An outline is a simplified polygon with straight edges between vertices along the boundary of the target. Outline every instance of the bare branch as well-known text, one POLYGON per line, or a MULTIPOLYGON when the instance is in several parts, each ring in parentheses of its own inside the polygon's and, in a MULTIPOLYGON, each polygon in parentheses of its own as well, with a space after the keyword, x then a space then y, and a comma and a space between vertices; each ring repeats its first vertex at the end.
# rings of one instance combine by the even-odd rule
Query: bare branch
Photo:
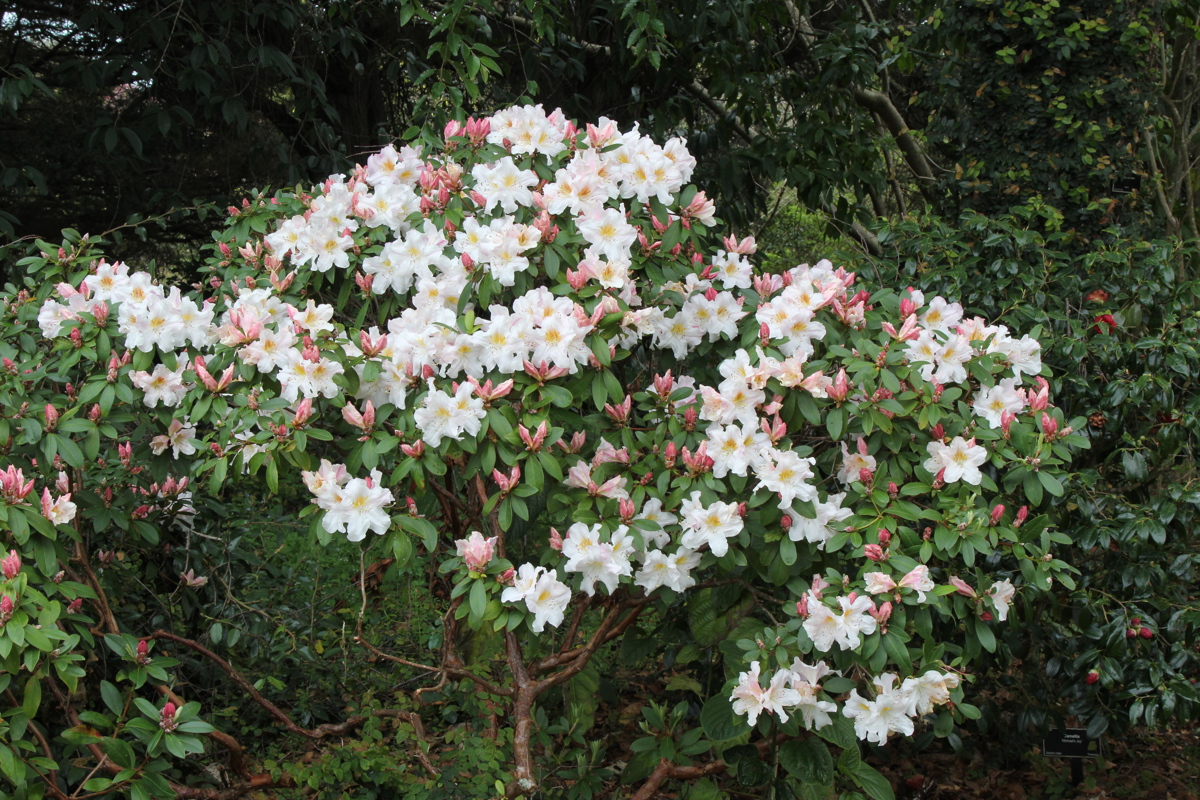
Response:
POLYGON ((903 117, 887 95, 855 87, 852 91, 853 98, 862 107, 878 115, 893 137, 901 151, 909 167, 920 182, 923 193, 931 188, 935 180, 928 160, 922 148, 913 136, 903 117))

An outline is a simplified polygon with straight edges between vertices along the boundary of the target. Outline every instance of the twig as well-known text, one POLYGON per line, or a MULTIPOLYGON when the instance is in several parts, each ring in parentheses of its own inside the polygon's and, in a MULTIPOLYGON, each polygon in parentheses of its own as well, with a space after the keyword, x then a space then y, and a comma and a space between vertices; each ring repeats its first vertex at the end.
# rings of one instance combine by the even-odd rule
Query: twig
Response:
POLYGON ((361 724, 373 716, 396 716, 392 711, 374 711, 366 715, 357 715, 339 723, 324 723, 311 730, 299 726, 288 715, 260 693, 243 675, 226 661, 199 643, 163 630, 158 630, 151 634, 152 638, 172 641, 189 648, 216 664, 240 688, 256 703, 266 710, 288 730, 309 739, 318 740, 328 736, 344 734, 361 724))

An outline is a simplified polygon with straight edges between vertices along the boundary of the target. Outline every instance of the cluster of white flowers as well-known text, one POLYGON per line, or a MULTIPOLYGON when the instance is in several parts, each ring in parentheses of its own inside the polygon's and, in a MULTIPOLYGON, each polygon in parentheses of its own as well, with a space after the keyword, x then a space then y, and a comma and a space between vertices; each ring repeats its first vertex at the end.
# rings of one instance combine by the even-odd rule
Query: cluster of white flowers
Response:
POLYGON ((440 445, 442 438, 460 439, 465 434, 473 437, 479 432, 485 413, 482 400, 476 396, 474 387, 466 383, 459 385, 453 396, 435 388, 431 379, 428 391, 420 407, 414 411, 414 421, 422 433, 422 438, 432 447, 440 445))
POLYGON ((345 532, 349 541, 356 542, 364 539, 368 530, 382 535, 391 528, 391 518, 385 509, 394 501, 392 493, 381 485, 382 476, 376 469, 366 479, 352 478, 343 465, 335 465, 323 458, 319 467, 316 471, 303 471, 302 476, 306 486, 315 497, 315 502, 325 513, 322 518, 322 525, 328 533, 345 532))
MULTIPOLYGON (((1042 369, 1040 344, 1028 335, 1016 340, 1010 336, 1007 326, 989 325, 980 316, 964 321, 962 304, 949 302, 939 296, 932 299, 924 312, 919 315, 919 335, 908 344, 905 354, 910 362, 920 364, 922 379, 942 384, 966 382, 967 378, 967 362, 984 353, 998 353, 1009 363, 1018 382, 1022 375, 1036 376, 1042 369)), ((911 289, 909 293, 915 312, 924 307, 924 294, 911 289)))
POLYGON ((541 633, 548 622, 554 628, 563 622, 566 608, 570 601, 572 594, 570 587, 558 579, 555 571, 527 563, 520 566, 514 578, 514 583, 501 593, 501 602, 515 604, 524 603, 527 609, 535 615, 530 628, 536 633, 541 633))
POLYGON ((580 573, 582 577, 580 590, 591 596, 595 594, 595 582, 601 582, 610 594, 615 591, 621 577, 632 575, 631 557, 634 551, 634 544, 626 526, 620 525, 608 536, 609 542, 600 541, 604 535, 601 524, 590 526, 583 523, 575 523, 568 530, 562 542, 562 554, 568 560, 563 568, 565 573, 580 573))
POLYGON ((914 733, 914 717, 931 713, 936 706, 950 702, 950 691, 960 684, 959 676, 953 673, 943 673, 929 669, 923 675, 908 678, 898 684, 899 676, 893 673, 885 673, 875 677, 873 682, 876 693, 874 699, 869 700, 861 696, 856 689, 852 690, 843 707, 843 714, 853 720, 857 738, 883 745, 891 732, 909 735, 914 733))
POLYGON ((760 674, 761 668, 758 661, 752 662, 750 670, 741 674, 731 696, 733 712, 747 716, 749 724, 753 726, 762 712, 776 714, 785 723, 790 717, 788 711, 801 711, 806 729, 818 730, 832 723, 830 712, 836 712, 836 704, 828 700, 822 700, 818 693, 822 691, 819 681, 829 674, 840 674, 832 670, 821 660, 810 666, 796 657, 791 668, 777 671, 765 688, 761 685, 760 674))
MULTIPOLYGON (((950 690, 958 687, 960 680, 957 674, 928 670, 922 675, 909 678, 898 684, 899 677, 893 673, 885 673, 874 678, 875 697, 868 700, 852 689, 841 712, 853 721, 857 737, 882 745, 892 731, 910 736, 914 731, 914 717, 931 713, 935 707, 950 702, 950 690)), ((750 726, 755 724, 763 712, 777 715, 782 722, 788 722, 790 712, 801 711, 806 729, 817 730, 833 722, 829 713, 836 713, 837 703, 820 699, 820 680, 833 672, 823 661, 809 666, 797 658, 790 669, 781 669, 774 674, 766 687, 762 687, 759 661, 752 662, 750 670, 741 674, 730 698, 735 714, 746 715, 750 726)))
POLYGON ((925 469, 935 476, 941 475, 944 482, 948 484, 961 480, 972 485, 979 485, 982 479, 982 474, 979 468, 987 461, 988 455, 986 449, 976 444, 974 439, 965 440, 961 437, 954 437, 948 445, 937 441, 929 442, 927 446, 929 457, 924 464, 925 469))
POLYGON ((172 419, 167 433, 153 437, 150 446, 155 455, 160 455, 170 447, 173 457, 177 459, 181 455, 192 455, 197 451, 194 442, 197 436, 197 428, 178 419, 172 419))
POLYGON ((57 286, 58 294, 66 303, 48 299, 40 308, 38 318, 39 326, 47 339, 62 336, 64 325, 82 320, 81 313, 89 313, 96 317, 107 318, 110 303, 119 305, 119 330, 130 348, 148 352, 156 348, 165 352, 189 345, 198 348, 207 348, 215 341, 214 312, 210 303, 199 306, 189 297, 184 297, 178 288, 172 288, 168 294, 147 272, 130 273, 126 264, 101 262, 95 272, 85 278, 78 289, 65 282, 57 286))
POLYGON ((705 545, 718 557, 726 555, 728 549, 728 540, 739 535, 745 526, 736 503, 715 502, 704 506, 700 491, 694 491, 689 498, 683 500, 680 510, 683 533, 679 543, 686 548, 697 549, 705 545))
POLYGON ((189 366, 189 360, 186 354, 177 354, 177 369, 169 370, 165 364, 156 364, 152 372, 134 371, 130 373, 131 382, 144 393, 143 400, 148 407, 156 407, 160 402, 169 407, 175 407, 180 404, 192 384, 184 379, 184 374, 189 366))

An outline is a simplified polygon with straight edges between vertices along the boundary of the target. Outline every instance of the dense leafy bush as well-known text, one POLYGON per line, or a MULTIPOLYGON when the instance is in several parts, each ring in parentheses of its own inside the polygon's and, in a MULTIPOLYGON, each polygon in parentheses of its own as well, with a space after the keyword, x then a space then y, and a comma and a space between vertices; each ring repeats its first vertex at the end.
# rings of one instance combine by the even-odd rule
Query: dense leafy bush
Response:
POLYGON ((1140 241, 1114 229, 1082 253, 1067 232, 1043 233, 1046 221, 1034 203, 1014 215, 991 219, 971 213, 954 222, 901 223, 880 235, 890 254, 885 260, 855 257, 863 274, 959 296, 968 309, 1021 330, 1039 327, 1054 394, 1069 415, 1088 418, 1081 431, 1092 444, 1053 510, 1054 521, 1078 546, 1061 554, 1081 574, 1075 592, 1040 599, 1035 612, 1010 628, 997 649, 997 681, 1019 687, 1019 700, 999 704, 990 711, 1015 716, 1020 730, 1033 733, 1063 718, 1076 717, 1094 734, 1131 724, 1194 720, 1200 710, 1195 682, 1200 673, 1196 648, 1200 611, 1197 601, 1197 514, 1200 509, 1200 476, 1195 467, 1200 408, 1197 300, 1200 286, 1183 267, 1190 251, 1168 241, 1140 241))
POLYGON ((980 716, 963 683, 981 654, 996 651, 1012 606, 1035 611, 1075 581, 1059 551, 1071 543, 1039 509, 1064 492, 1065 463, 1086 440, 1051 402, 1036 338, 964 316, 958 303, 885 284, 858 290, 856 276, 825 261, 770 275, 753 269, 753 240, 710 242, 715 208, 687 182, 694 162, 679 139, 661 145, 605 120, 583 130, 534 106, 449 125, 444 139, 382 151, 351 176, 335 176, 315 190, 249 198, 215 239, 206 282, 184 292, 107 262, 79 235, 24 259, 29 276, 5 307, 4 420, 6 545, 2 678, 13 699, 0 766, 25 797, 74 791, 215 799, 262 788, 372 781, 412 797, 597 793, 615 773, 618 757, 587 743, 602 682, 596 659, 617 647, 626 664, 666 670, 681 702, 649 705, 620 777, 648 798, 667 780, 738 783, 815 796, 840 779, 882 799, 892 790, 859 756, 859 739, 883 745, 892 732, 958 740, 955 725, 980 716), (277 494, 302 476, 313 537, 359 562, 362 598, 351 640, 385 664, 435 680, 409 697, 348 693, 349 717, 301 724, 212 648, 226 639, 214 624, 198 642, 116 601, 137 573, 97 568, 117 545, 145 552, 183 536, 185 591, 207 582, 187 566, 212 496, 246 473, 277 494), (220 733, 172 688, 179 661, 163 648, 213 666, 289 733, 318 743, 355 732, 361 744, 252 772, 231 718, 220 733), (421 571, 447 595, 436 664, 387 652, 369 628, 367 555, 421 571), (211 743, 230 752, 231 778, 216 778, 197 758, 211 743), (575 762, 541 760, 565 749, 575 762))

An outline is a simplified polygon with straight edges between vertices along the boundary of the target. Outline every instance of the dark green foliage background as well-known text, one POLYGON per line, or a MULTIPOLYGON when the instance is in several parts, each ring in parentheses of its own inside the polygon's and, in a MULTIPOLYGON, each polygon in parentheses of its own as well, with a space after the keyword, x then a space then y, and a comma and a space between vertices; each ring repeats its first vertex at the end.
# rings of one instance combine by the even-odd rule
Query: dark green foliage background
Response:
MULTIPOLYGON (((880 285, 913 286, 961 300, 969 310, 1024 332, 1041 324, 1054 397, 1068 417, 1088 416, 1091 447, 1052 513, 1076 544, 1057 554, 1082 572, 1076 590, 1018 609, 977 689, 984 735, 1014 758, 1049 725, 1076 718, 1096 734, 1133 724, 1162 725, 1196 719, 1200 478, 1195 467, 1200 421, 1193 129, 1200 120, 1195 62, 1198 3, 1184 0, 1045 2, 1002 0, 808 3, 801 0, 470 2, 96 2, 54 0, 0 4, 0 236, 6 279, 19 285, 17 262, 34 234, 53 240, 62 226, 111 236, 117 256, 191 275, 219 215, 250 187, 319 181, 412 128, 438 129, 447 118, 533 100, 582 120, 607 115, 657 136, 684 135, 701 162, 697 178, 741 233, 760 232, 761 259, 778 267, 834 256, 880 285), (902 120, 902 131, 856 100, 855 89, 881 93, 902 120), (927 163, 933 179, 916 176, 905 137, 927 163), (1134 616, 1151 629, 1151 639, 1126 637, 1134 616), (1107 312, 1118 326, 1097 330, 1094 317, 1107 312)), ((247 673, 275 677, 264 689, 310 726, 342 717, 348 676, 366 675, 379 696, 403 689, 345 641, 340 619, 358 608, 357 565, 341 563, 289 526, 296 498, 268 507, 250 490, 225 496, 211 540, 175 541, 112 566, 130 574, 122 613, 148 615, 234 655, 247 673), (174 575, 190 566, 214 578, 195 596, 177 591, 174 575), (343 655, 342 673, 312 669, 319 653, 343 655)), ((397 742, 370 723, 356 744, 289 767, 311 785, 416 785, 388 760, 397 742)), ((381 618, 396 629, 380 646, 423 656, 437 648, 438 631, 401 627, 436 615, 406 605, 439 602, 414 576, 387 574, 381 618)), ((239 700, 219 673, 197 660, 183 659, 196 698, 260 735, 268 770, 292 756, 260 710, 239 700)), ((583 788, 609 779, 595 748, 571 724, 566 704, 542 731, 576 740, 555 770, 583 788)), ((472 692, 446 693, 442 713, 458 740, 498 772, 495 743, 464 722, 484 713, 472 692)), ((606 662, 596 692, 615 699, 635 681, 630 671, 669 668, 639 663, 635 642, 606 662)), ((646 724, 661 740, 687 690, 680 687, 646 724)), ((464 771, 459 796, 483 796, 488 770, 464 771)), ((653 633, 687 640, 675 620, 653 633)), ((723 608, 722 619, 738 625, 736 609, 723 608)))

